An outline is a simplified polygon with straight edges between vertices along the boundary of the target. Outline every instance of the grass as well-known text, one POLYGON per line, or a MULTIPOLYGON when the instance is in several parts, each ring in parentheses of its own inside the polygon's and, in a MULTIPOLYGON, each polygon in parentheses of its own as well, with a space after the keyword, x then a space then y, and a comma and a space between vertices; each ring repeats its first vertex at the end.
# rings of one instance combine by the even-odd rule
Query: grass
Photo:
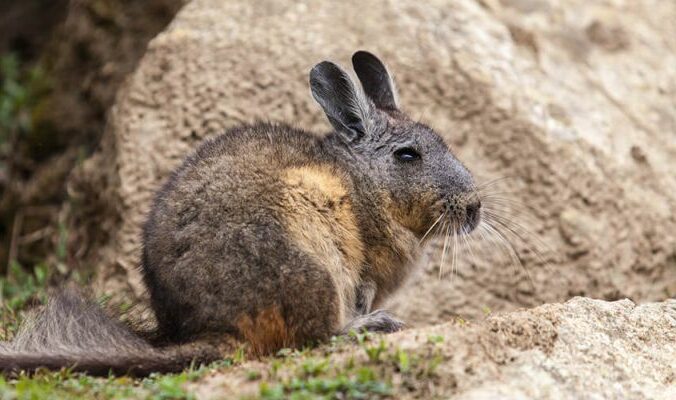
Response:
POLYGON ((439 346, 444 340, 440 337, 435 337, 428 341, 427 345, 412 352, 397 348, 369 333, 351 335, 358 346, 356 353, 352 345, 343 341, 331 345, 323 350, 329 354, 317 359, 316 352, 305 354, 298 360, 287 358, 283 362, 271 363, 268 379, 260 382, 258 398, 265 400, 288 399, 300 400, 309 399, 373 399, 396 398, 401 391, 412 390, 420 391, 420 384, 436 379, 436 370, 443 360, 439 346), (353 353, 346 360, 338 361, 330 355, 345 347, 353 353))
POLYGON ((260 383, 260 398, 265 400, 282 399, 372 399, 392 396, 392 384, 382 379, 376 371, 368 366, 357 366, 353 363, 348 363, 349 365, 336 368, 329 368, 330 359, 319 360, 311 358, 302 362, 298 371, 295 375, 276 384, 265 382, 260 383))
POLYGON ((392 396, 392 389, 390 385, 377 379, 374 372, 368 368, 362 368, 352 373, 340 373, 333 377, 311 378, 295 378, 286 383, 280 385, 270 386, 266 383, 261 384, 261 398, 266 400, 277 399, 291 399, 295 400, 306 399, 372 399, 392 396))
POLYGON ((220 362, 211 366, 188 370, 179 374, 153 375, 144 379, 134 379, 122 377, 96 378, 81 374, 74 374, 67 371, 55 372, 41 372, 31 377, 25 376, 9 381, 4 378, 0 377, 0 400, 11 399, 108 399, 128 399, 132 398, 165 400, 172 399, 191 399, 195 397, 184 388, 186 383, 195 381, 211 370, 228 365, 224 362, 220 362))
POLYGON ((32 304, 38 302, 43 302, 45 299, 45 290, 49 275, 47 264, 39 264, 34 267, 32 272, 27 272, 16 262, 11 262, 7 276, 0 276, 0 312, 2 312, 0 335, 0 340, 7 340, 11 338, 18 328, 22 318, 22 312, 32 304))

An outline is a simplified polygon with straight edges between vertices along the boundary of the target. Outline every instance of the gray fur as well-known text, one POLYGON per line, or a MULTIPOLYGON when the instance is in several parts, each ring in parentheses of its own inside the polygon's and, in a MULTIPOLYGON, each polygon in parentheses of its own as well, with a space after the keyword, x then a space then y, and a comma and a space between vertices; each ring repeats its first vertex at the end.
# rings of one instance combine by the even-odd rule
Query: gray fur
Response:
POLYGON ((357 51, 352 58, 353 67, 362 85, 364 91, 378 108, 394 110, 398 108, 398 102, 397 93, 394 81, 384 64, 374 55, 365 51, 357 51))
POLYGON ((399 331, 405 327, 405 323, 395 318, 388 312, 384 310, 376 310, 376 311, 363 315, 357 317, 350 321, 341 331, 342 334, 348 334, 353 331, 358 333, 361 332, 366 331, 378 333, 391 333, 399 331))
POLYGON ((372 133, 372 129, 374 114, 373 106, 359 87, 354 84, 348 74, 332 62, 325 61, 316 65, 310 72, 310 84, 312 95, 324 110, 330 122, 336 130, 337 133, 346 138, 348 142, 360 140, 366 133, 372 133))
MULTIPOLYGON (((404 282, 417 258, 424 233, 444 214, 455 229, 471 230, 478 222, 480 204, 476 199, 472 177, 436 132, 397 110, 393 80, 381 62, 370 53, 358 52, 352 60, 366 93, 335 63, 321 62, 310 73, 310 89, 335 130, 324 137, 279 124, 260 124, 238 127, 202 144, 173 174, 157 194, 143 230, 142 272, 159 325, 159 334, 170 343, 188 343, 207 333, 247 340, 255 353, 265 354, 282 347, 314 343, 354 329, 393 332, 404 325, 383 310, 371 311, 404 282), (406 147, 418 152, 421 158, 404 162, 395 154, 406 147)), ((148 372, 151 368, 170 369, 192 360, 212 360, 217 354, 211 349, 197 351, 172 348, 157 349, 86 301, 67 293, 54 299, 43 313, 22 331, 8 351, 0 346, 0 368, 6 371, 38 366, 40 356, 48 367, 77 365, 85 371, 148 372), (132 369, 135 356, 144 368, 132 369)))
POLYGON ((215 347, 185 347, 179 345, 161 349, 153 346, 121 323, 105 314, 99 306, 74 289, 65 289, 50 297, 46 306, 36 312, 26 320, 12 342, 0 343, 0 372, 10 373, 22 370, 29 372, 38 368, 57 369, 68 367, 75 371, 81 371, 104 376, 110 373, 145 376, 153 372, 177 372, 194 362, 207 362, 216 360, 221 356, 215 347))
POLYGON ((370 313, 373 303, 376 294, 378 289, 375 283, 371 281, 363 281, 358 288, 357 291, 356 310, 359 315, 365 315, 370 313))
POLYGON ((49 352, 62 353, 75 350, 79 353, 88 352, 94 349, 102 354, 134 352, 139 350, 143 351, 152 350, 151 346, 120 323, 111 318, 96 304, 87 300, 74 289, 66 289, 51 297, 46 306, 37 311, 24 322, 11 344, 11 350, 26 352, 49 352))

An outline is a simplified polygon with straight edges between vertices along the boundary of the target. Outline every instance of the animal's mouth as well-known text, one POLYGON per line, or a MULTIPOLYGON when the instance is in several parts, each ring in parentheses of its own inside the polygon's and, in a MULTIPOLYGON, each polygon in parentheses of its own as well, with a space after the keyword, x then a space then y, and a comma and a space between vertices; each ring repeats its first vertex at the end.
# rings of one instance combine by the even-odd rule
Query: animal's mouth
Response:
POLYGON ((437 203, 439 213, 436 219, 425 233, 423 239, 430 236, 442 236, 454 233, 458 235, 466 235, 470 233, 479 226, 482 216, 481 208, 482 206, 481 201, 477 198, 473 198, 468 200, 456 199, 445 199, 437 203))
POLYGON ((447 219, 450 227, 459 235, 468 234, 474 230, 479 224, 481 220, 481 202, 479 198, 475 196, 470 196, 466 197, 454 198, 444 201, 444 210, 443 212, 447 219))

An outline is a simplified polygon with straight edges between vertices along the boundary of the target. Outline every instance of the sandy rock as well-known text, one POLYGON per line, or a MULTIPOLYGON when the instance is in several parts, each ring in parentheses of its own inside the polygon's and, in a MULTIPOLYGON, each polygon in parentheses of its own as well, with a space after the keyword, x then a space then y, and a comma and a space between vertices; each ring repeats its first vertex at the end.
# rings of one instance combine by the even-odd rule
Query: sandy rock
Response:
POLYGON ((445 265, 439 279, 440 242, 431 246, 420 272, 390 306, 413 325, 444 321, 450 316, 477 317, 487 310, 506 310, 585 295, 611 300, 626 297, 639 301, 659 300, 676 295, 676 173, 676 52, 676 3, 643 0, 635 2, 514 0, 496 1, 369 2, 344 1, 340 3, 196 0, 186 5, 166 31, 152 41, 144 58, 117 97, 100 152, 84 163, 71 180, 71 190, 81 197, 81 218, 89 212, 107 216, 98 229, 108 234, 89 262, 100 266, 99 289, 118 291, 117 282, 129 283, 136 295, 144 294, 139 278, 140 229, 153 193, 177 164, 199 141, 232 126, 261 119, 285 121, 320 132, 330 127, 308 93, 307 73, 313 64, 328 58, 347 65, 354 49, 367 48, 383 57, 395 74, 405 110, 439 130, 482 183, 505 176, 487 189, 497 197, 484 202, 502 216, 492 222, 513 245, 524 267, 520 268, 498 236, 489 241, 478 234, 471 237, 471 251, 460 249, 457 266, 445 265))
MULTIPOLYGON (((531 310, 490 318, 481 326, 500 327, 499 336, 504 335, 497 348, 517 348, 519 352, 510 356, 509 361, 499 367, 500 372, 493 377, 482 377, 480 381, 468 382, 458 399, 516 398, 659 399, 672 398, 676 393, 676 307, 676 301, 638 305, 628 300, 609 302, 580 298, 575 298, 564 304, 547 305, 531 310), (535 321, 552 321, 553 332, 529 331, 535 321), (543 342, 543 337, 553 339, 553 343, 543 342)), ((496 331, 491 328, 478 333, 482 337, 496 331)))
MULTIPOLYGON (((488 316, 479 322, 448 323, 426 328, 408 330, 383 337, 386 343, 384 361, 395 351, 404 351, 412 358, 432 354, 441 361, 431 378, 411 380, 384 362, 379 366, 369 362, 362 349, 353 344, 329 355, 331 362, 339 370, 351 362, 364 363, 393 384, 393 398, 515 399, 673 399, 676 392, 676 300, 638 305, 628 300, 609 302, 577 297, 565 303, 549 304, 532 309, 488 316), (430 337, 441 338, 432 344, 430 337)), ((209 376, 188 387, 200 399, 222 399, 244 394, 257 395, 260 384, 245 377, 255 370, 272 386, 278 378, 270 377, 268 364, 256 361, 209 376)), ((295 362, 300 364, 318 354, 308 354, 295 362)), ((286 368, 292 371, 298 366, 291 365, 286 368)))

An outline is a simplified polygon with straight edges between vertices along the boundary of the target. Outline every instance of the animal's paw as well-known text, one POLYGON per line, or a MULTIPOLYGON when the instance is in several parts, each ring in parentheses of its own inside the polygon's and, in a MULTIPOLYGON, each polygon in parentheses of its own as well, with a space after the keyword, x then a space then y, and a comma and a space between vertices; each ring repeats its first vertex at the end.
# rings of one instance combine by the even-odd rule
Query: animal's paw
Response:
POLYGON ((405 323, 394 317, 388 312, 384 310, 377 310, 368 314, 360 316, 352 320, 343 330, 344 333, 348 333, 351 331, 361 332, 366 331, 378 333, 389 333, 396 332, 403 329, 405 327, 405 323))

